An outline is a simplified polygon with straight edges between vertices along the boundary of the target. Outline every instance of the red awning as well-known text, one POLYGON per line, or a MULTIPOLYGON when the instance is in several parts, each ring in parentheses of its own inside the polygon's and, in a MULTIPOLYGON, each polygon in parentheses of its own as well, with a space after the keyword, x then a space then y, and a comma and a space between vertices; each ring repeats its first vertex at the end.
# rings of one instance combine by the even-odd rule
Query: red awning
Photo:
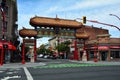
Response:
POLYGON ((109 47, 107 46, 100 46, 99 45, 98 50, 109 50, 109 47))
POLYGON ((97 46, 99 47, 95 46, 94 47, 90 47, 90 49, 94 49, 103 50, 109 50, 109 47, 107 46, 97 46))
POLYGON ((12 50, 16 50, 16 47, 10 42, 0 42, 0 49, 4 48, 3 47, 3 43, 4 44, 8 45, 8 48, 6 49, 12 50))
POLYGON ((120 49, 120 46, 110 46, 110 48, 115 49, 120 49))
POLYGON ((8 44, 8 49, 12 50, 16 50, 16 47, 10 42, 6 43, 8 44))
POLYGON ((2 43, 0 41, 0 49, 2 49, 2 43))

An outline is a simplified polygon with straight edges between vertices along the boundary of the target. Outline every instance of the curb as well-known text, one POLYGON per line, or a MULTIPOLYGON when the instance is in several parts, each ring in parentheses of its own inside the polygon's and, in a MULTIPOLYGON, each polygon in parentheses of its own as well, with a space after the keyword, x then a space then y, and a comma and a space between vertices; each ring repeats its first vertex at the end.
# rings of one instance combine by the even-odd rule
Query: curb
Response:
POLYGON ((46 65, 47 64, 43 63, 39 62, 41 63, 27 63, 23 64, 19 63, 13 63, 5 64, 1 66, 0 65, 0 69, 3 68, 18 68, 29 67, 42 66, 46 65))
POLYGON ((80 63, 93 64, 100 64, 113 65, 120 65, 120 62, 112 62, 100 61, 99 62, 89 61, 83 62, 85 61, 80 61, 72 60, 68 60, 71 62, 76 63, 80 63))

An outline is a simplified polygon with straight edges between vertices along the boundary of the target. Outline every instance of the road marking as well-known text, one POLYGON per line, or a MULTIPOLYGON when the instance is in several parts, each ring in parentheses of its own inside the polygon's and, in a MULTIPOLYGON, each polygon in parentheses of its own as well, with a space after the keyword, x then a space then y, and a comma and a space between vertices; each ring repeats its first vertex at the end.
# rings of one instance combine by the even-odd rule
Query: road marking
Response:
POLYGON ((74 67, 84 67, 97 66, 109 66, 111 65, 99 64, 49 64, 51 65, 41 66, 36 66, 33 68, 61 68, 74 67))
POLYGON ((17 71, 14 71, 10 72, 5 73, 8 74, 19 73, 17 71))
POLYGON ((26 67, 23 67, 24 70, 27 77, 27 80, 33 80, 33 78, 30 73, 26 67))
POLYGON ((5 77, 2 79, 0 80, 7 80, 17 78, 21 78, 21 76, 11 76, 13 77, 8 76, 6 77, 5 77))
POLYGON ((0 71, 0 73, 3 73, 5 71, 0 71))

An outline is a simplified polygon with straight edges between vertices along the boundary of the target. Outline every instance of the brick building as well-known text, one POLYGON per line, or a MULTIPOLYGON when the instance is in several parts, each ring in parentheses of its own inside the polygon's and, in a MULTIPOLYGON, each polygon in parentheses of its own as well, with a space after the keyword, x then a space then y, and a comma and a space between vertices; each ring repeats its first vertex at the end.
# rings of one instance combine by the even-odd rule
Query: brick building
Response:
POLYGON ((4 60, 2 61, 6 62, 7 61, 11 61, 9 60, 14 59, 14 56, 17 55, 13 53, 15 52, 17 47, 19 44, 18 37, 19 39, 18 35, 19 37, 18 31, 18 27, 17 23, 18 17, 17 5, 17 1, 15 0, 0 0, 0 18, 1 16, 0 23, 0 47, 1 45, 0 50, 0 62, 3 63, 1 62, 3 58, 4 60), (6 47, 3 46, 6 45, 6 47))
MULTIPOLYGON (((108 30, 100 28, 98 28, 91 26, 87 26, 80 28, 78 31, 78 33, 80 33, 77 38, 78 39, 78 43, 81 39, 81 35, 82 37, 86 35, 89 37, 85 40, 85 45, 86 43, 85 47, 87 52, 87 59, 90 60, 94 60, 95 56, 96 53, 97 60, 103 61, 106 60, 108 61, 113 60, 120 60, 120 38, 111 38, 108 30)), ((78 52, 80 56, 80 60, 81 60, 83 51, 83 46, 81 47, 82 46, 78 46, 78 52)))
MULTIPOLYGON (((111 38, 108 30, 106 29, 99 28, 91 26, 86 26, 85 24, 85 26, 79 29, 77 29, 77 37, 76 35, 77 39, 77 49, 79 57, 79 60, 82 60, 82 57, 84 49, 84 40, 85 42, 85 49, 87 52, 87 60, 91 60, 93 61, 94 59, 94 55, 96 50, 97 58, 97 60, 101 61, 108 60, 108 61, 113 60, 119 60, 120 58, 120 38, 111 38), (86 39, 84 38, 87 37, 86 39)), ((70 39, 68 38, 59 38, 59 43, 66 41, 67 40, 71 40, 69 41, 73 42, 70 46, 72 54, 69 55, 74 55, 74 46, 75 48, 74 44, 75 38, 70 39)), ((49 41, 50 46, 52 44, 51 48, 52 46, 53 50, 57 44, 58 39, 57 38, 53 38, 49 40, 49 41)))

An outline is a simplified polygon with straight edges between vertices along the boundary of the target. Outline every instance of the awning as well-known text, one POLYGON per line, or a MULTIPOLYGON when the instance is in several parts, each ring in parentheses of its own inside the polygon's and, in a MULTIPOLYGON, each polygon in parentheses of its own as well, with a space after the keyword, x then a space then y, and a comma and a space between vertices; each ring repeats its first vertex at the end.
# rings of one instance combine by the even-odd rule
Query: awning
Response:
POLYGON ((109 50, 109 47, 107 46, 97 46, 99 47, 96 46, 94 47, 90 47, 90 49, 94 49, 103 50, 109 50))
POLYGON ((0 49, 2 49, 2 43, 0 41, 0 49))
POLYGON ((0 42, 0 49, 4 48, 3 47, 3 45, 7 45, 8 47, 5 49, 12 50, 16 50, 16 47, 10 42, 0 42))
POLYGON ((12 50, 16 50, 16 47, 10 42, 8 42, 8 49, 12 50))
POLYGON ((111 49, 120 49, 120 46, 110 46, 111 49))
POLYGON ((100 46, 99 45, 98 50, 109 50, 109 47, 107 46, 100 46))

